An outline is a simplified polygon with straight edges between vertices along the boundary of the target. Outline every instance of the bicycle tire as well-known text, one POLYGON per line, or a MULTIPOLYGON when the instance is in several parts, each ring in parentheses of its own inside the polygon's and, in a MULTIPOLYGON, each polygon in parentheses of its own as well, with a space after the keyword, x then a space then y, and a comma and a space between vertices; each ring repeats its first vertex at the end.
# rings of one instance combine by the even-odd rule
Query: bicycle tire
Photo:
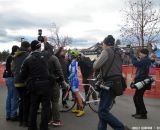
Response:
POLYGON ((95 91, 94 91, 90 93, 89 98, 89 102, 91 103, 88 103, 90 108, 91 108, 92 111, 98 113, 98 109, 100 101, 99 93, 95 91), (94 94, 96 95, 93 95, 94 94), (95 96, 96 96, 96 97, 95 98, 95 96))
MULTIPOLYGON (((76 102, 73 96, 72 91, 69 90, 68 92, 68 96, 69 95, 65 101, 66 101, 68 108, 67 107, 65 108, 62 103, 61 101, 60 104, 60 106, 59 104, 60 108, 60 111, 63 112, 67 112, 74 108, 74 107, 76 104, 76 102)), ((66 91, 66 93, 67 93, 67 92, 66 91)))

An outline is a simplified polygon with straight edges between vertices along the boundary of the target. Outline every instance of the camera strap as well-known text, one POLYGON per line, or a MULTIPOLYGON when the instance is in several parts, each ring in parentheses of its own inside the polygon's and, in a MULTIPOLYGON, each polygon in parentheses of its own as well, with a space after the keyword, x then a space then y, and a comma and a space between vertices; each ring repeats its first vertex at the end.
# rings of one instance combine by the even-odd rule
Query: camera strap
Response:
MULTIPOLYGON (((111 69, 112 66, 115 58, 115 50, 113 49, 114 56, 113 54, 112 59, 110 63, 108 68, 105 73, 105 76, 103 76, 103 74, 101 70, 102 77, 107 77, 110 69, 111 69)), ((109 52, 109 54, 110 54, 110 53, 109 52)), ((108 55, 108 57, 109 57, 109 56, 108 55)))

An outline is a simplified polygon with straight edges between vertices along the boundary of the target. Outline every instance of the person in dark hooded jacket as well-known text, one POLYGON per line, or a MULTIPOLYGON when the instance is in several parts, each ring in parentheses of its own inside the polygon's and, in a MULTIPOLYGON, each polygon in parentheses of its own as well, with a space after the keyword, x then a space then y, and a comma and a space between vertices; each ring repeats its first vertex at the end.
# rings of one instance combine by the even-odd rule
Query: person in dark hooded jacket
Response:
POLYGON ((32 51, 29 56, 25 59, 21 67, 20 78, 22 80, 26 81, 28 90, 30 94, 30 112, 28 126, 28 130, 38 130, 37 125, 37 113, 40 103, 42 103, 41 119, 40 130, 48 130, 48 126, 50 102, 50 96, 51 88, 49 80, 49 74, 47 60, 48 62, 48 56, 46 53, 42 53, 41 50, 41 43, 36 40, 35 40, 31 42, 31 49, 32 51))
POLYGON ((29 49, 30 45, 29 42, 25 41, 24 40, 21 44, 21 46, 19 50, 15 52, 15 56, 12 64, 12 68, 14 77, 14 82, 16 89, 17 89, 20 100, 19 105, 19 116, 20 126, 27 126, 28 121, 29 109, 29 96, 27 94, 26 87, 24 81, 20 80, 20 72, 21 66, 26 57, 29 55, 29 49))

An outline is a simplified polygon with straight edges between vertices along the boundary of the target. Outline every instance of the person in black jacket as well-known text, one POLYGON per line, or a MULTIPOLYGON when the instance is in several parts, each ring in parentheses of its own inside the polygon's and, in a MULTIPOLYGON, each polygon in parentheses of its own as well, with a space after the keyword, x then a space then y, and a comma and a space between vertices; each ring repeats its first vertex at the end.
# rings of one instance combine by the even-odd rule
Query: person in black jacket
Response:
POLYGON ((15 52, 14 59, 12 63, 12 68, 14 76, 14 84, 18 93, 19 99, 20 97, 19 106, 19 120, 20 124, 18 125, 23 126, 27 126, 28 122, 29 112, 29 103, 30 105, 29 100, 30 100, 29 97, 28 92, 27 94, 26 86, 23 80, 20 79, 20 72, 21 66, 23 62, 25 59, 29 54, 30 43, 26 41, 23 41, 21 44, 21 46, 19 50, 15 52))
POLYGON ((13 45, 11 54, 7 57, 6 63, 5 78, 4 76, 8 92, 7 94, 6 107, 6 119, 7 121, 9 120, 13 120, 11 121, 17 120, 17 116, 18 102, 18 95, 16 89, 14 85, 14 79, 13 74, 11 68, 11 64, 13 60, 15 52, 20 48, 18 46, 14 46, 13 45))
MULTIPOLYGON (((133 65, 137 68, 136 73, 134 84, 135 83, 142 81, 148 77, 149 73, 149 68, 151 64, 151 61, 148 56, 149 55, 149 51, 146 49, 141 49, 139 53, 139 59, 138 59, 132 55, 132 57, 131 55, 133 65)), ((140 89, 136 89, 136 90, 135 94, 133 98, 136 109, 136 113, 132 115, 134 117, 138 119, 147 119, 147 112, 144 102, 143 98, 145 91, 146 90, 151 88, 147 88, 147 86, 144 86, 144 87, 140 89)), ((149 85, 148 87, 150 87, 149 85)))
POLYGON ((41 43, 40 43, 36 40, 35 40, 31 42, 31 49, 32 51, 29 56, 25 59, 21 68, 21 73, 20 75, 21 79, 27 82, 27 87, 30 93, 30 115, 29 119, 28 130, 37 130, 37 113, 39 106, 40 102, 42 103, 41 122, 40 126, 40 130, 48 130, 48 126, 49 116, 50 107, 51 89, 52 91, 49 79, 48 62, 49 56, 44 53, 41 52, 41 43))
MULTIPOLYGON (((55 54, 55 55, 58 59, 62 68, 62 69, 64 76, 65 81, 68 82, 69 72, 69 68, 68 70, 69 66, 69 63, 67 59, 65 57, 66 52, 65 51, 63 47, 60 47, 55 54)), ((63 88, 62 91, 62 104, 64 108, 67 108, 68 106, 66 101, 63 101, 64 96, 67 90, 66 90, 64 86, 64 88, 62 87, 63 88)))
POLYGON ((61 126, 63 125, 61 120, 60 117, 59 103, 60 91, 60 86, 62 86, 62 89, 66 90, 68 85, 65 81, 64 75, 63 72, 64 72, 62 66, 61 68, 61 64, 58 58, 54 55, 52 55, 49 59, 49 72, 51 77, 53 77, 50 79, 53 79, 52 86, 52 92, 51 105, 52 103, 51 112, 51 118, 49 124, 53 125, 54 126, 61 126))

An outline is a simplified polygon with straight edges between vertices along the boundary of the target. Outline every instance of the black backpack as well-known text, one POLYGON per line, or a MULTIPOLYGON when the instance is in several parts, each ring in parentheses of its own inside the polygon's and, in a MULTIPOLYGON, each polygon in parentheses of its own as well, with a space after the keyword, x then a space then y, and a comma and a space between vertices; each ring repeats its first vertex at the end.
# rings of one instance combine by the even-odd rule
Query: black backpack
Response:
POLYGON ((31 64, 32 68, 31 66, 31 71, 33 71, 33 77, 38 77, 42 79, 45 78, 43 79, 47 79, 49 77, 48 62, 49 58, 45 53, 41 52, 33 52, 35 53, 31 53, 31 62, 32 66, 31 64))

